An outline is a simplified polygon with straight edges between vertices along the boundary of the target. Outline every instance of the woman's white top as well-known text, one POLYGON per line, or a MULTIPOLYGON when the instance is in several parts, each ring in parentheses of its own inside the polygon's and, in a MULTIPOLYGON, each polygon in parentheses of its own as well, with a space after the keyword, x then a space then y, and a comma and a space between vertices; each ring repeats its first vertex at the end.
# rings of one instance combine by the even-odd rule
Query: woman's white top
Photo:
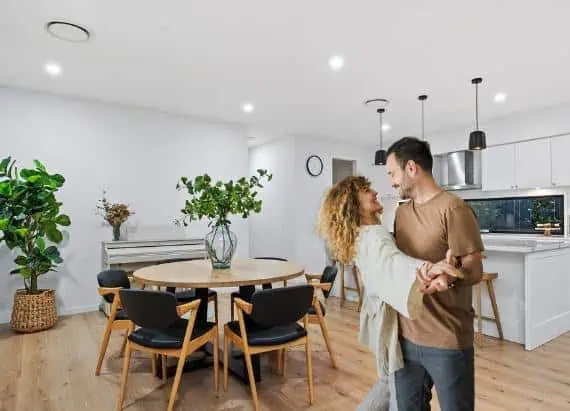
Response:
POLYGON ((418 318, 423 308, 423 296, 419 291, 419 284, 416 279, 416 269, 420 267, 424 261, 407 256, 398 249, 390 232, 381 225, 371 225, 361 227, 356 246, 356 255, 354 261, 360 271, 363 284, 364 297, 360 317, 360 328, 359 341, 375 353, 377 361, 377 368, 379 376, 385 376, 403 367, 403 361, 398 336, 398 312, 407 317, 413 319, 418 318))

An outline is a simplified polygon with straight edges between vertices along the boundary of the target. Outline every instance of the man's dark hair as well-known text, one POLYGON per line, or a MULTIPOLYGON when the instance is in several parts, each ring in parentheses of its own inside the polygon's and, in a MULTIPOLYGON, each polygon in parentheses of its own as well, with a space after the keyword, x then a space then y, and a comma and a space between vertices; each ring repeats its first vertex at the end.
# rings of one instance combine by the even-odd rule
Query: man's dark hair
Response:
POLYGON ((387 151, 387 156, 394 154, 401 168, 404 168, 408 161, 412 160, 422 168, 425 172, 432 173, 433 159, 430 149, 429 143, 414 137, 403 137, 390 146, 387 151))

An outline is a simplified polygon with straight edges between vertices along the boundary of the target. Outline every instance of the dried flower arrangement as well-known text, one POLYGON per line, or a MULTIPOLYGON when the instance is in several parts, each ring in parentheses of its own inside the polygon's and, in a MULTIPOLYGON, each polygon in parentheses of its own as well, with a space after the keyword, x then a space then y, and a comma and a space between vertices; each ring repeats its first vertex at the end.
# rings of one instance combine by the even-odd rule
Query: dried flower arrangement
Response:
POLYGON ((120 237, 120 228, 123 223, 126 222, 129 217, 135 214, 135 212, 129 209, 129 206, 123 203, 112 203, 107 200, 105 190, 103 196, 99 201, 97 206, 98 214, 102 216, 107 223, 113 227, 113 238, 116 242, 120 237))

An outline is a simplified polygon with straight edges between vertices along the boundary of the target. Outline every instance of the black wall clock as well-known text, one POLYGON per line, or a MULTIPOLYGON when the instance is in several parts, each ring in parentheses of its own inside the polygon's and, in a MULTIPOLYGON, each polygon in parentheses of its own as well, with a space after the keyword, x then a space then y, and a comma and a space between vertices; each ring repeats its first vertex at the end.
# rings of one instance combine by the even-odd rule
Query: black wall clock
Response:
POLYGON ((318 176, 322 173, 323 169, 323 163, 321 158, 317 155, 312 155, 307 158, 306 163, 306 169, 309 174, 314 177, 318 176))

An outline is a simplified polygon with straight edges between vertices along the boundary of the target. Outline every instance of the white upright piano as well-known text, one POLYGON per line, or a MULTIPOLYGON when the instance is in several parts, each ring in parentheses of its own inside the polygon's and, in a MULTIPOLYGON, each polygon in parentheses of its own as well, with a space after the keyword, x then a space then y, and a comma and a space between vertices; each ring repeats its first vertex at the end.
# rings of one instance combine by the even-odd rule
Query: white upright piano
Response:
MULTIPOLYGON (((177 239, 175 240, 136 240, 114 241, 106 241, 102 242, 102 270, 113 269, 122 269, 130 274, 136 270, 143 267, 171 261, 181 260, 202 259, 207 258, 207 254, 204 239, 177 239)), ((109 305, 103 299, 100 305, 101 310, 108 314, 109 305)))

